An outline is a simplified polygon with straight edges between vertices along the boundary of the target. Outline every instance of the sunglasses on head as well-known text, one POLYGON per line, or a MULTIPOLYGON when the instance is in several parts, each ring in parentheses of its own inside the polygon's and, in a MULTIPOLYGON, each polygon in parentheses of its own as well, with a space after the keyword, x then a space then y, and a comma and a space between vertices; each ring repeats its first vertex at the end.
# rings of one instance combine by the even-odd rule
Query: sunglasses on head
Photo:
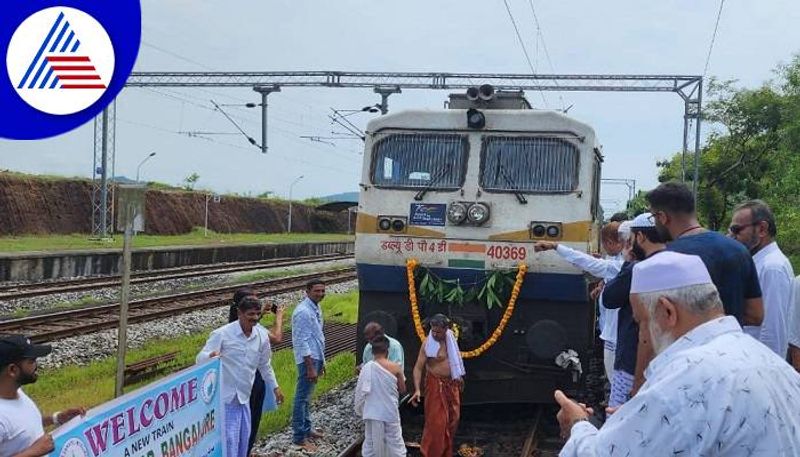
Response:
POLYGON ((760 221, 756 221, 758 222, 752 222, 748 224, 741 225, 735 224, 733 224, 728 227, 728 231, 732 234, 734 235, 738 235, 741 231, 748 227, 759 225, 760 221))

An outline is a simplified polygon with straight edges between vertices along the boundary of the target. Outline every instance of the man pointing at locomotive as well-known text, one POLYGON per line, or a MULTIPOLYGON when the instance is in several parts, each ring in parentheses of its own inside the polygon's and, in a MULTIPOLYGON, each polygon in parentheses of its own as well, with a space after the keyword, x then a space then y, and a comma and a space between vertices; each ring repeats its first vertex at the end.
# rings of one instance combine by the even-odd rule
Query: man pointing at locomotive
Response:
POLYGON ((442 314, 436 314, 430 320, 431 329, 420 350, 413 372, 415 392, 411 399, 411 403, 416 406, 422 396, 421 385, 423 373, 426 374, 424 411, 425 421, 421 445, 422 457, 449 457, 453 455, 453 440, 460 418, 461 392, 465 370, 455 336, 450 328, 450 320, 442 314))

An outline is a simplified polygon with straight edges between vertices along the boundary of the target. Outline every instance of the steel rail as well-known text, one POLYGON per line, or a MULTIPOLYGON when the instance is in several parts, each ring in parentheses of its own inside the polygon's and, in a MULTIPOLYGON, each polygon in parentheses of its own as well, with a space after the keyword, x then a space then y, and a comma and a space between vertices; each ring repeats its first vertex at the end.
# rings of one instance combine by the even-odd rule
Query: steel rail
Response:
MULTIPOLYGON (((353 258, 352 254, 337 254, 311 256, 296 258, 282 258, 257 261, 233 262, 224 264, 202 265, 137 272, 132 275, 131 284, 138 284, 219 274, 225 274, 237 272, 297 265, 327 261, 343 260, 353 258)), ((7 300, 32 297, 51 294, 92 290, 110 287, 116 287, 120 285, 121 275, 90 277, 42 283, 22 284, 0 286, 0 300, 7 300)))
MULTIPOLYGON (((52 341, 68 337, 117 327, 119 320, 119 303, 54 312, 0 322, 0 333, 10 333, 25 334, 34 342, 52 341)), ((131 301, 128 320, 131 324, 169 317, 193 311, 223 306, 229 302, 231 294, 245 284, 235 285, 131 301)), ((259 297, 264 297, 303 289, 307 280, 319 278, 330 284, 356 279, 355 268, 343 268, 252 283, 247 285, 254 289, 259 297)))

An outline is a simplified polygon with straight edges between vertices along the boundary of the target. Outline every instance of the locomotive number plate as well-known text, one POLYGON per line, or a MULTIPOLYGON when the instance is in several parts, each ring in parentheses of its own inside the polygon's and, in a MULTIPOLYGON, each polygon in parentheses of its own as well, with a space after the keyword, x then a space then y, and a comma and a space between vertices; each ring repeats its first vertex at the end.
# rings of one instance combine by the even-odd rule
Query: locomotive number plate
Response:
POLYGON ((492 245, 490 245, 486 253, 486 256, 491 259, 502 260, 525 260, 527 256, 527 248, 524 246, 492 245))

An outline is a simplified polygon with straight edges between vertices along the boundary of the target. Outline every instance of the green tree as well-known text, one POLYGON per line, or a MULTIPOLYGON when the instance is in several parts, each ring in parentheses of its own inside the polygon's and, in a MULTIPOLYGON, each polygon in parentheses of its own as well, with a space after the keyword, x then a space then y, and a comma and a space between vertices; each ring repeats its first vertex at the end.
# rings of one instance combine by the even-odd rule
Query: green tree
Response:
POLYGON ((200 177, 196 172, 193 172, 193 173, 186 177, 183 181, 184 184, 183 187, 186 190, 193 190, 200 177))
MULTIPOLYGON (((703 223, 715 230, 723 229, 729 221, 733 207, 744 200, 758 198, 765 200, 773 209, 779 229, 779 242, 786 253, 795 256, 796 266, 800 260, 800 147, 800 55, 791 62, 777 69, 776 79, 757 88, 737 88, 733 82, 711 82, 709 92, 712 100, 704 110, 703 117, 713 129, 700 153, 700 171, 698 191, 698 209, 703 223)), ((659 180, 663 182, 680 178, 681 153, 676 153, 670 160, 660 163, 659 180)), ((687 157, 687 163, 691 163, 694 157, 687 157)))

